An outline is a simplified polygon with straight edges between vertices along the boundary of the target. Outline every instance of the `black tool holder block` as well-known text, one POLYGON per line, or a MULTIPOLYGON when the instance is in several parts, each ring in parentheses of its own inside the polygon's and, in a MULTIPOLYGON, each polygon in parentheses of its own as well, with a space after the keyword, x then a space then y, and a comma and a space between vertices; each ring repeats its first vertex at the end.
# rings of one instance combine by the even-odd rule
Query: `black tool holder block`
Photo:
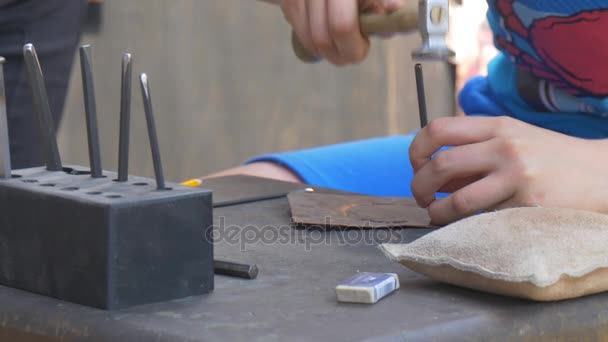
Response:
POLYGON ((13 171, 13 178, 0 181, 0 283, 9 286, 80 304, 106 309, 117 309, 140 304, 162 301, 206 293, 212 290, 214 285, 212 227, 212 200, 210 191, 173 184, 167 189, 157 191, 154 179, 131 176, 128 182, 115 182, 116 173, 104 171, 104 178, 93 179, 86 168, 72 167, 52 173, 41 167, 13 171))

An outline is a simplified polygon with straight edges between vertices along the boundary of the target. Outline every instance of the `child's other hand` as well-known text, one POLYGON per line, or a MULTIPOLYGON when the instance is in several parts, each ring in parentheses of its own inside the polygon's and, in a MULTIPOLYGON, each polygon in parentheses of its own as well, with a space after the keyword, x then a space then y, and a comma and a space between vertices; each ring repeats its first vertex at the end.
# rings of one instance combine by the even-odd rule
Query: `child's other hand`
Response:
POLYGON ((437 224, 446 224, 481 211, 526 206, 561 207, 608 213, 608 164, 605 151, 608 147, 606 141, 578 139, 536 127, 508 117, 450 117, 433 121, 417 135, 410 148, 410 157, 415 173, 412 185, 412 191, 419 205, 428 209, 433 222, 437 224), (447 198, 436 199, 434 193, 438 192, 451 192, 447 198), (445 146, 454 146, 446 150, 438 151, 445 146))
POLYGON ((281 0, 280 4, 286 18, 293 28, 301 43, 308 51, 317 56, 323 58, 336 65, 342 65, 358 63, 365 59, 369 50, 369 40, 361 34, 358 22, 360 12, 367 12, 380 14, 389 13, 401 7, 403 0, 281 0))

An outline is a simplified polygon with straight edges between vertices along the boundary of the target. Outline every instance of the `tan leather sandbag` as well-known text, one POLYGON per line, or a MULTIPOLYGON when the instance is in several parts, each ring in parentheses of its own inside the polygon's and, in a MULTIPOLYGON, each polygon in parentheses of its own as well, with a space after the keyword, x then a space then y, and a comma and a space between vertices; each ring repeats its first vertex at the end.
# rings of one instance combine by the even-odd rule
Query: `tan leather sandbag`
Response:
POLYGON ((608 291, 608 215, 568 209, 534 207, 510 209, 477 215, 457 222, 429 234, 409 244, 401 245, 387 244, 380 246, 386 255, 413 270, 438 281, 485 292, 540 301, 554 301, 579 297, 600 292, 608 291))

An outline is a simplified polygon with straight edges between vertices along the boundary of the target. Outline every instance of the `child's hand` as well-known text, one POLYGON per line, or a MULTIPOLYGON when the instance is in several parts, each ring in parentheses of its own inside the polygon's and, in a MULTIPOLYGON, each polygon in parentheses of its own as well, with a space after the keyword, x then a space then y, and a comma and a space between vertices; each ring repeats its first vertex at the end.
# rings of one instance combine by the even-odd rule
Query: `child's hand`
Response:
POLYGON ((359 63, 365 59, 369 50, 369 40, 361 34, 358 22, 360 12, 389 13, 401 7, 403 0, 281 0, 280 4, 286 18, 293 28, 303 46, 314 55, 326 59, 336 65, 359 63))
POLYGON ((410 148, 410 157, 415 173, 412 185, 412 191, 419 205, 428 209, 434 224, 445 224, 481 211, 526 206, 562 207, 608 213, 608 161, 607 154, 608 142, 601 140, 583 140, 536 127, 508 117, 450 117, 433 121, 417 135, 410 148), (452 192, 446 199, 436 199, 434 194, 439 191, 452 192), (453 148, 438 152, 440 148, 453 145, 453 148))

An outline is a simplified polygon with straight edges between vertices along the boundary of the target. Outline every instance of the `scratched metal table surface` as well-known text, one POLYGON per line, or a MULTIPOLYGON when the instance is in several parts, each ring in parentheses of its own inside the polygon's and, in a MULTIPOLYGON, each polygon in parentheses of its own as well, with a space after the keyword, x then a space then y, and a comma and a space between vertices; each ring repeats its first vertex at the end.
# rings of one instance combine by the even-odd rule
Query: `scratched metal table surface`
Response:
MULTIPOLYGON (((345 341, 362 340, 381 341, 530 340, 559 338, 563 340, 604 340, 608 338, 608 295, 600 295, 558 303, 540 304, 488 295, 436 283, 414 273, 384 257, 376 247, 379 241, 411 241, 425 233, 419 230, 378 231, 374 234, 364 234, 357 230, 324 232, 293 229, 289 225, 289 211, 286 198, 220 208, 215 211, 217 233, 216 257, 238 261, 255 262, 261 267, 257 280, 245 280, 216 276, 216 290, 208 295, 108 312, 64 302, 0 286, 0 341, 38 340, 139 341, 345 341), (334 289, 337 283, 353 275, 356 271, 395 272, 400 276, 401 289, 375 305, 337 304, 334 289)), ((265 186, 272 188, 273 184, 269 182, 265 186)))

